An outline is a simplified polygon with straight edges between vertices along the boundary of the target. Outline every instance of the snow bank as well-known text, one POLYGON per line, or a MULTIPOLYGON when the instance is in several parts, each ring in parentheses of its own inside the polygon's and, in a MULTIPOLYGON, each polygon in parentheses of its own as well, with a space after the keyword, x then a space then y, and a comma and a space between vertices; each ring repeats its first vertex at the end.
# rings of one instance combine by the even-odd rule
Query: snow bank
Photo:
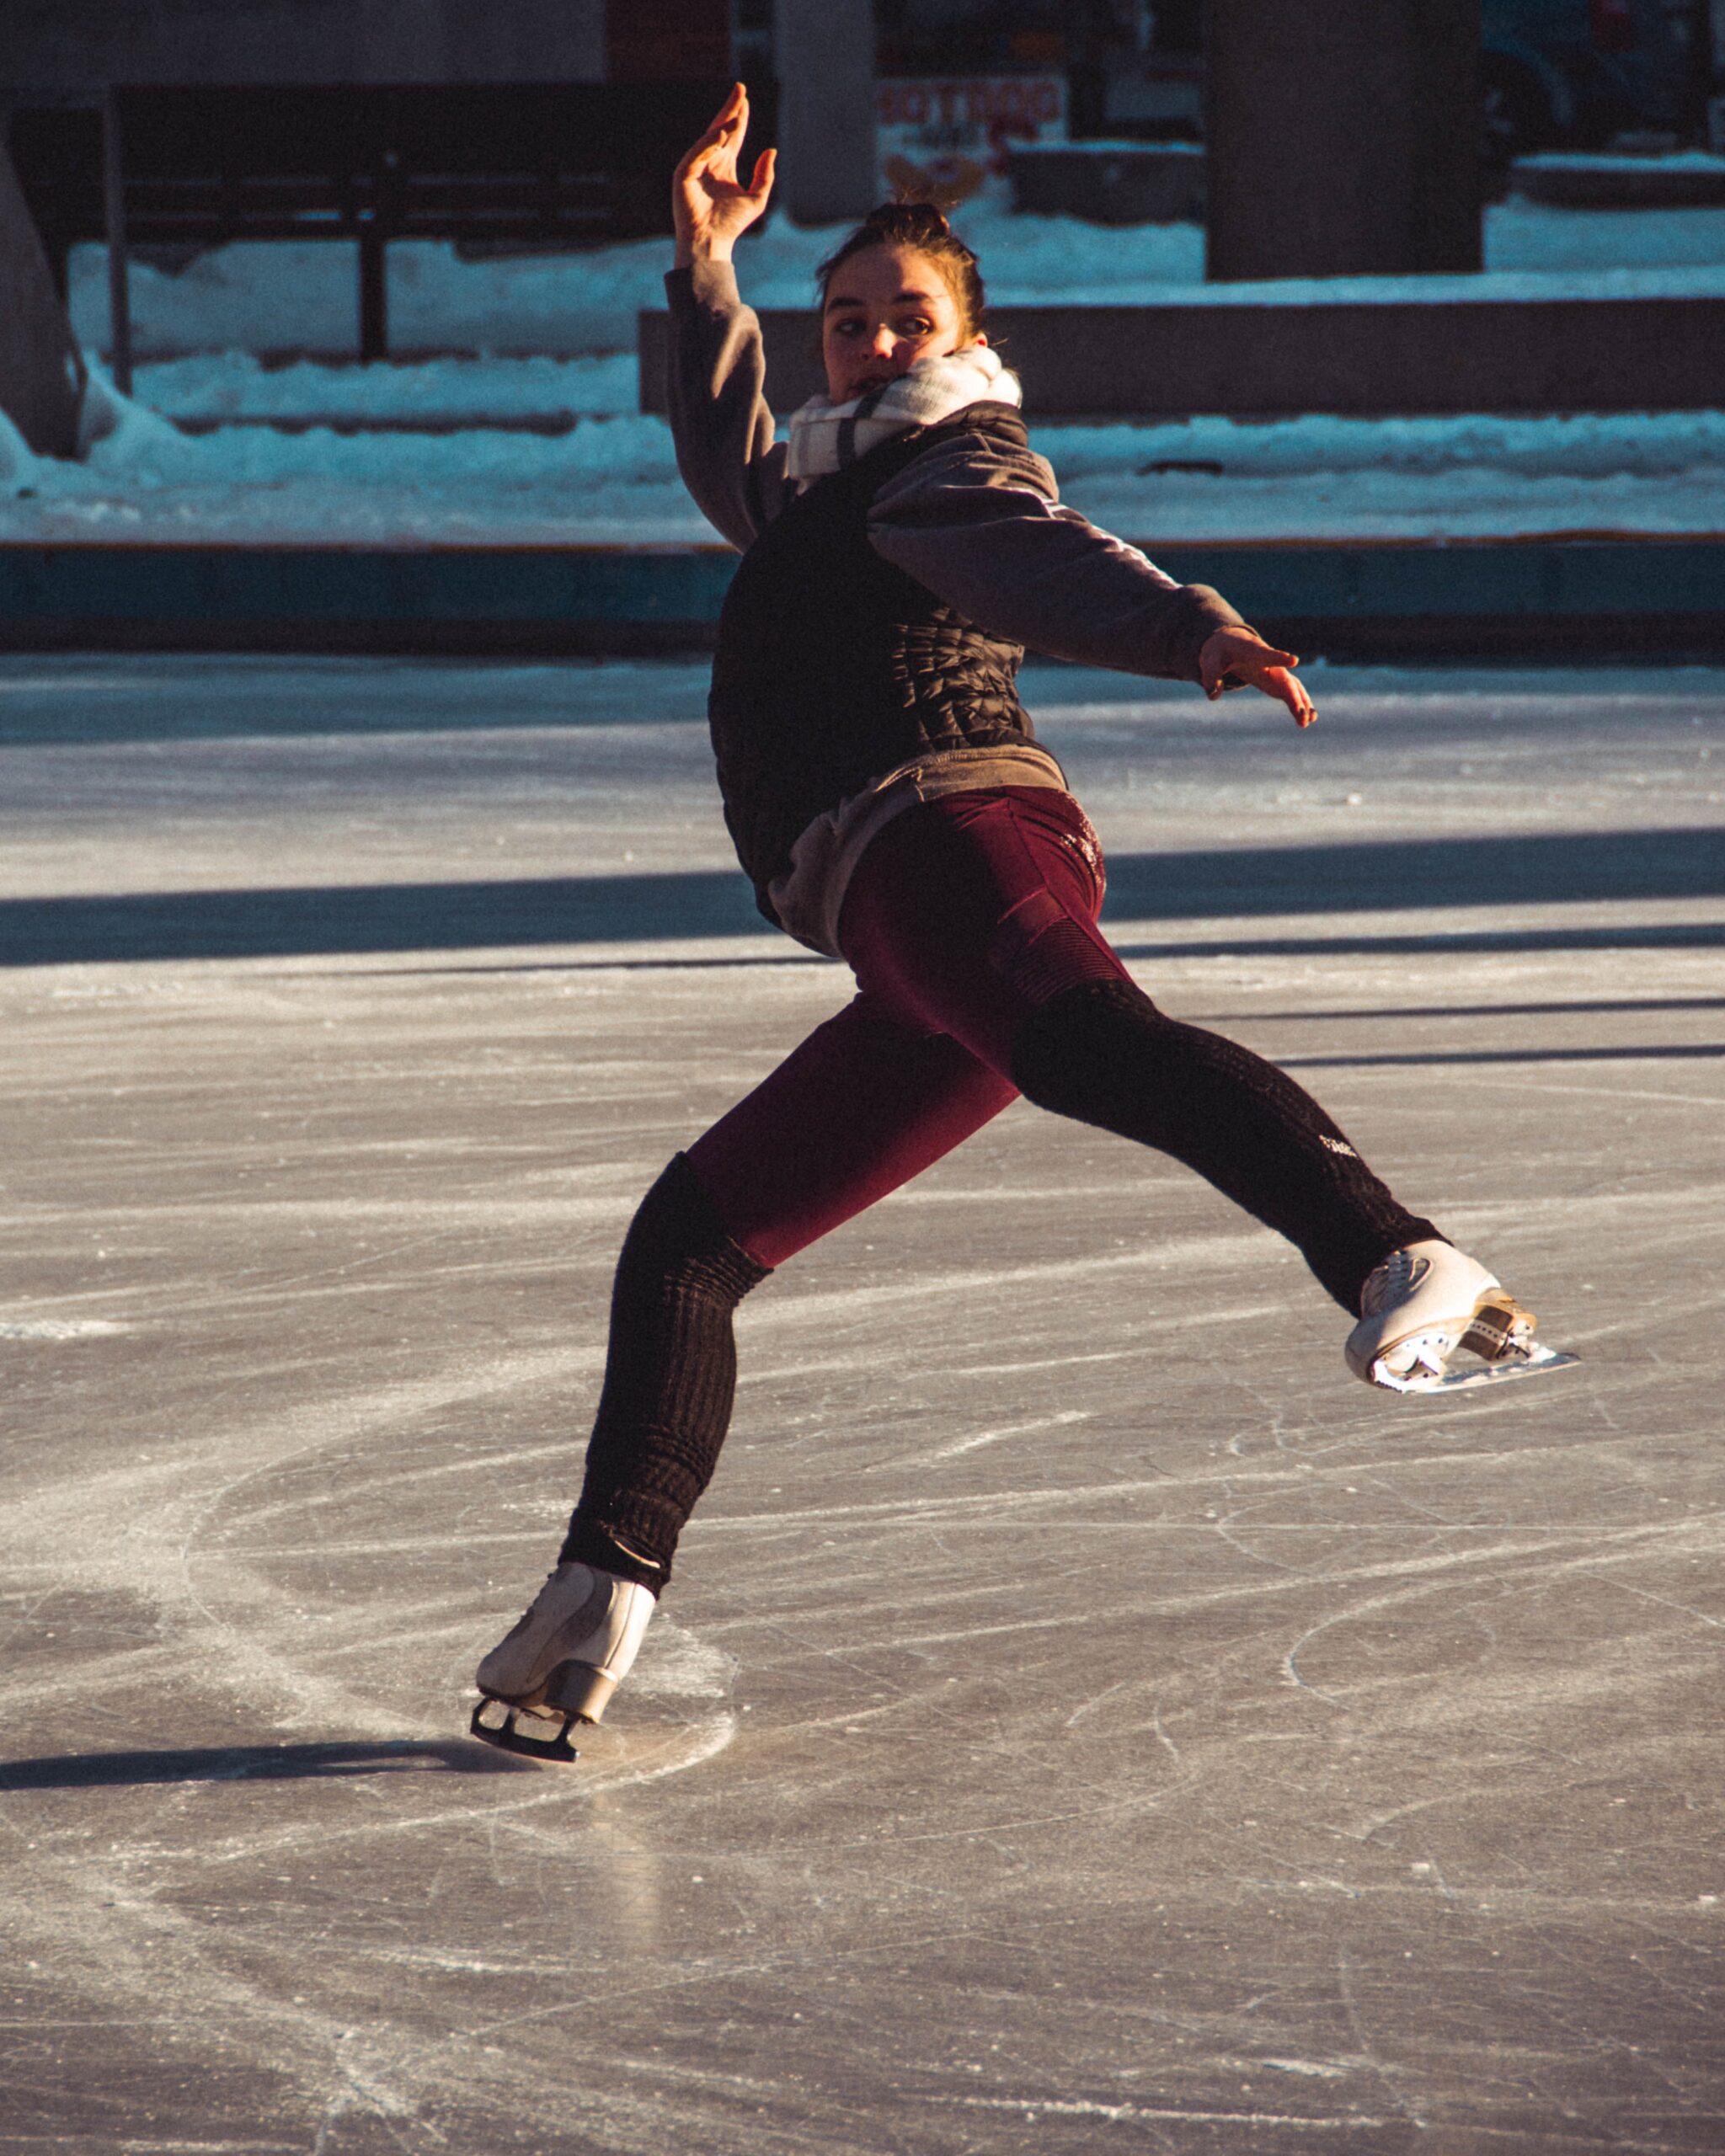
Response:
MULTIPOLYGON (((714 537, 680 486, 667 428, 635 411, 634 312, 660 302, 668 248, 656 240, 579 254, 461 262, 450 248, 412 243, 391 249, 392 328, 396 346, 530 353, 362 368, 307 360, 267 367, 255 354, 296 348, 347 357, 354 343, 351 250, 336 243, 230 247, 173 275, 140 268, 135 293, 142 351, 185 354, 141 366, 135 405, 97 382, 91 432, 102 435, 83 466, 40 461, 0 421, 0 539, 401 543, 711 543, 714 537), (330 424, 451 424, 478 420, 558 426, 565 432, 338 433, 330 424), (304 430, 286 435, 253 424, 189 439, 157 414, 203 419, 291 420, 304 430)), ((1103 523, 1153 545, 1229 539, 1460 537, 1589 530, 1684 534, 1725 526, 1725 413, 1531 419, 1482 417, 1365 421, 1317 416, 1262 424, 1203 416, 1186 423, 1037 429, 1071 499, 1103 523)), ((1477 279, 1334 280, 1300 286, 1203 287, 1201 232, 1191 225, 1103 230, 1068 219, 1017 216, 993 198, 967 205, 955 221, 981 253, 997 301, 1275 299, 1725 291, 1725 210, 1571 211, 1511 200, 1487 214, 1487 275, 1477 279)), ((841 228, 802 232, 776 218, 740 251, 744 289, 761 305, 801 307, 841 228)), ((74 259, 74 316, 86 340, 99 342, 107 323, 101 250, 81 249, 74 259)))
MULTIPOLYGON (((575 253, 463 261, 446 243, 401 242, 387 249, 389 341, 397 352, 435 350, 573 355, 633 351, 638 310, 662 304, 669 243, 653 240, 575 253)), ((356 269, 353 246, 341 242, 240 243, 202 256, 175 275, 139 263, 131 278, 135 352, 142 357, 233 349, 354 355, 357 341, 356 269)), ((745 248, 744 266, 751 285, 794 294, 773 304, 807 304, 814 264, 837 242, 834 232, 799 232, 777 218, 745 248)), ((74 329, 85 345, 106 347, 109 328, 104 249, 85 246, 73 250, 70 296, 74 329)))
POLYGON ((366 366, 305 360, 270 367, 249 352, 198 354, 143 366, 135 382, 141 401, 175 418, 287 418, 334 414, 350 420, 539 418, 634 414, 638 406, 637 368, 633 353, 564 359, 539 354, 513 360, 442 360, 366 366))
MULTIPOLYGON (((34 458, 12 430, 0 427, 0 539, 403 543, 690 544, 716 539, 683 492, 665 423, 631 412, 593 409, 606 398, 633 399, 632 362, 547 363, 511 387, 508 362, 443 362, 352 376, 381 406, 393 382, 426 410, 530 408, 529 397, 590 401, 560 437, 472 430, 445 435, 337 434, 326 425, 290 435, 250 427, 192 438, 97 381, 98 439, 82 466, 34 458)), ((1725 524, 1725 412, 1533 419, 1484 417, 1366 422, 1318 415, 1265 424, 1206 416, 1174 424, 1033 427, 1033 439, 1055 463, 1068 499, 1106 525, 1154 544, 1243 538, 1471 536, 1581 529, 1709 532, 1725 524)), ((211 409, 250 404, 254 396, 328 400, 331 369, 303 366, 271 376, 239 357, 171 363, 144 371, 147 394, 195 397, 211 409)))
POLYGON ((1363 419, 1320 414, 1272 423, 1238 421, 1214 414, 1156 425, 1122 424, 1044 429, 1049 449, 1066 479, 1146 468, 1157 460, 1215 462, 1226 476, 1284 477, 1327 472, 1439 475, 1477 467, 1530 477, 1658 478, 1702 467, 1725 467, 1725 411, 1696 413, 1576 415, 1527 418, 1477 414, 1441 418, 1363 419))
MULTIPOLYGON (((1348 280, 1258 286, 1203 286, 1204 233, 1195 224, 1103 229, 1069 218, 1016 216, 991 198, 959 210, 953 221, 981 256, 992 296, 1002 303, 1109 301, 1130 303, 1394 297, 1647 296, 1725 291, 1725 209, 1608 211, 1563 210, 1512 200, 1486 212, 1486 276, 1477 279, 1348 280)), ((654 239, 579 253, 464 261, 441 243, 403 242, 388 250, 391 337, 395 350, 582 355, 633 350, 638 309, 661 305, 668 243, 654 239)), ((352 355, 357 337, 354 249, 345 243, 240 243, 200 257, 176 276, 140 264, 132 276, 135 349, 142 356, 231 349, 352 355)), ((751 300, 774 307, 809 304, 815 266, 844 234, 842 226, 801 232, 776 217, 742 244, 739 268, 751 300)), ((108 335, 104 250, 90 246, 73 250, 71 306, 80 340, 100 349, 108 335)))
MULTIPOLYGON (((291 435, 248 428, 190 437, 142 404, 120 398, 99 373, 92 379, 100 435, 82 465, 33 457, 11 429, 0 440, 0 539, 323 543, 537 543, 697 542, 713 536, 686 501, 665 423, 634 414, 575 415, 572 432, 557 438, 477 430, 435 436, 400 434, 339 435, 326 425, 291 435)), ((255 360, 184 362, 207 401, 221 406, 257 388, 255 360)), ((459 403, 459 369, 444 362, 433 384, 414 384, 411 393, 459 403)), ((387 376, 400 380, 409 370, 378 370, 377 402, 387 376)), ((494 370, 482 392, 488 403, 499 396, 494 370)))

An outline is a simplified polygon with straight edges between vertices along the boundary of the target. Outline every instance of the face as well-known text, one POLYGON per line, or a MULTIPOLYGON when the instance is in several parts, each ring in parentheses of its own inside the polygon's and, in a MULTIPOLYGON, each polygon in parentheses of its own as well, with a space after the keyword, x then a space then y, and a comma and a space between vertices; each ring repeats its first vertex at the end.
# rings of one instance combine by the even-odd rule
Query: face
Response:
POLYGON ((964 334, 959 307, 937 261, 911 248, 893 243, 862 248, 840 264, 830 280, 822 314, 822 346, 830 400, 846 403, 873 387, 903 375, 921 359, 943 356, 985 344, 985 336, 964 334))

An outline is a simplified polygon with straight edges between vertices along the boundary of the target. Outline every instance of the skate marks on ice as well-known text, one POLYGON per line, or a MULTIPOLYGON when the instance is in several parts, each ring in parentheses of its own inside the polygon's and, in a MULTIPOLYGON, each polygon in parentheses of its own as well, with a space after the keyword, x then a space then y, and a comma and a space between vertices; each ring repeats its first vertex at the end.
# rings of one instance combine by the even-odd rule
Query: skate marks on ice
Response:
MULTIPOLYGON (((8 2133, 92 2151, 263 2146, 343 2156, 696 2151, 702 2156, 1091 2156, 1108 2146, 1216 2156, 1573 2156, 1601 2147, 1686 2156, 1725 2140, 1717 2038, 1718 1289, 1725 1173, 1709 1062, 1348 1069, 1346 1052, 1709 1041, 1710 952, 1607 947, 1631 901, 1588 915, 1589 949, 1500 952, 1459 989, 1453 951, 1358 957, 1308 932, 1289 957, 1171 955, 1140 972, 1178 1016, 1236 1011, 1253 1046, 1343 1058, 1317 1090, 1404 1191, 1479 1244, 1585 1366, 1562 1386, 1433 1403, 1371 1394, 1341 1369, 1342 1325, 1298 1267, 1184 1177, 1018 1109, 901 1197, 798 1261, 744 1305, 739 1424, 635 1676, 573 1771, 451 1764, 473 1668, 549 1561, 599 1364, 595 1309, 622 1221, 662 1160, 837 997, 830 970, 715 964, 731 944, 635 946, 641 971, 197 970, 93 969, 14 982, 17 1096, 35 1097, 10 1318, 124 1321, 126 1335, 8 1343, 20 1425, 0 1463, 8 1586, 5 1747, 37 1780, 5 1789, 8 2133), (125 1213, 120 1288, 72 1234, 125 1213), (68 1761, 132 1754, 132 1780, 77 1783, 68 1761), (1495 995, 1546 1014, 1453 1014, 1495 995), (1393 1022, 1298 1016, 1380 1002, 1393 1022)), ((1358 808, 1299 744, 1202 714, 1186 748, 1126 726, 1143 790, 1080 744, 1081 787, 1119 851, 1405 831, 1434 814, 1498 830, 1451 767, 1473 692, 1445 678, 1419 729, 1383 728, 1358 808)), ((403 883, 451 873, 440 851, 546 878, 613 844, 575 771, 503 750, 495 770, 406 750, 361 784, 366 832, 262 788, 242 838, 335 887, 362 846, 403 883)), ((1471 732, 1540 765, 1514 814, 1568 818, 1579 786, 1567 712, 1571 676, 1539 727, 1488 714, 1471 732)), ((712 868, 646 735, 637 770, 606 771, 609 817, 712 868)), ((162 818, 157 887, 182 888, 180 805, 156 763, 99 782, 134 827, 162 818)), ((1583 758, 1649 759, 1641 719, 1584 732, 1583 758)), ((100 890, 81 839, 53 889, 100 890)), ((1630 776, 1585 816, 1622 829, 1630 776)), ((199 872, 238 888, 234 848, 199 872)))
MULTIPOLYGON (((1565 2118, 1625 2148, 1679 2150, 1718 2126, 1716 1845, 1707 1729, 1693 1718, 1716 1673, 1721 1518, 1713 1469, 1713 1272, 1694 1259, 1717 1235, 1719 1178, 1613 1192, 1507 1202, 1487 1161, 1465 1212, 1514 1278, 1516 1260, 1556 1283, 1557 1337, 1598 1343, 1567 1396, 1392 1401, 1341 1377, 1331 1341, 1302 1348, 1284 1322, 1263 1378, 1201 1324, 1263 1262, 1248 1235, 1193 1253, 1172 1236, 1169 1269, 1014 1275, 1006 1384, 988 1384, 986 1290, 970 1309, 906 1208, 892 1241, 899 1280, 862 1286, 847 1330, 839 1251, 798 1319, 790 1277, 750 1305, 741 1430, 756 1503, 728 1476, 692 1537, 690 1561, 756 1694, 770 1688, 791 1791, 852 1750, 852 1849, 889 1842, 902 1876, 931 1892, 948 1865, 960 1928, 980 1896, 1039 1979, 1082 1984, 1119 2074, 1132 2010, 1159 2061, 1148 2089, 1090 2093, 1005 2068, 996 2048, 1045 2059, 1051 2047, 969 1958, 968 2004, 979 2094, 937 2090, 932 2043, 923 2053, 933 2104, 982 2111, 1020 2146, 1110 2119, 1182 2148, 1222 2109, 1242 2145, 1358 2132, 1370 2147, 1566 2148, 1565 2118), (1076 1976, 1080 1946, 1013 1927, 1018 1898, 1060 1906, 1109 1967, 1076 1976), (1652 1302, 1612 1294, 1595 1318, 1579 1290, 1632 1252, 1652 1302), (1275 2079, 1347 2094, 1304 2127, 1267 2096, 1275 2079), (872 1471, 891 1461, 904 1488, 880 1494, 872 1471), (962 1399, 943 1391, 941 1368, 969 1374, 962 1399), (1157 1327, 1133 1357, 1146 1294, 1157 1327)), ((1021 1129, 993 1161, 943 1171, 975 1189, 1044 1184, 1056 1145, 1021 1129)), ((1086 1225, 1105 1246, 1114 1219, 1093 1203, 1086 1225)))
MULTIPOLYGON (((394 1743, 426 1737, 425 1716, 383 1704, 411 1693, 393 1663, 403 1644, 446 1636, 465 1650, 498 1610, 453 1609, 447 1593, 398 1597, 380 1614, 376 1579, 384 1563, 434 1538, 388 1533, 408 1486, 434 1477, 441 1502, 462 1502, 447 1486, 494 1476, 497 1461, 481 1446, 427 1467, 416 1455, 419 1433, 440 1416, 480 1419, 509 1396, 591 1373, 591 1348, 505 1354, 489 1364, 286 1414, 203 1440, 181 1441, 134 1465, 45 1481, 10 1506, 0 1534, 8 1575, 35 1611, 57 1599, 76 1604, 107 1598, 133 1613, 113 1646, 57 1681, 63 1695, 104 1697, 116 1686, 170 1684, 182 1665, 238 1709, 279 1730, 356 1729, 394 1743), (328 1605, 348 1558, 367 1560, 368 1600, 342 1611, 328 1605), (322 1568, 324 1608, 302 1608, 307 1563, 322 1568), (115 1524, 104 1535, 87 1531, 95 1518, 115 1524)), ((667 1698, 723 1700, 724 1660, 667 1625, 644 1688, 667 1698)), ((0 1678, 0 1709, 27 1702, 32 1678, 0 1678)))
MULTIPOLYGON (((14 1634, 53 1662, 49 1695, 29 1655, 12 1657, 0 1693, 8 1738, 0 1770, 0 1817, 28 1850, 21 1887, 0 1890, 4 1935, 30 2004, 55 2001, 46 2027, 120 2026, 149 2033, 165 2055, 213 2078, 216 2105, 255 2110, 258 2067, 283 2118, 308 2121, 312 2146, 366 2120, 402 2132, 453 2096, 554 2128, 555 2115, 512 2090, 499 2047, 442 2021, 434 1993, 487 1969, 534 1988, 567 1978, 567 1960, 483 1953, 482 1926, 384 1917, 404 1896, 382 1884, 547 1854, 562 1864, 577 1849, 609 1926, 626 1915, 631 1860, 604 1808, 617 1793, 665 1781, 712 1760, 734 1739, 730 1659, 671 1620, 660 1626, 639 1666, 641 1708, 625 1731, 597 1732, 578 1778, 521 1767, 457 1736, 473 1662, 501 1615, 483 1593, 379 1601, 369 1569, 356 1579, 339 1534, 318 1539, 331 1496, 392 1510, 414 1479, 414 1433, 441 1411, 468 1414, 548 1374, 510 1357, 495 1365, 181 1447, 149 1468, 68 1476, 22 1503, 1 1530, 14 1634), (118 1748, 112 1740, 153 1724, 168 1733, 247 1732, 226 1742, 118 1748), (294 1556, 296 1543, 328 1566, 317 1605, 294 1556), (228 2063, 243 2058, 252 2092, 221 2089, 228 2063), (21 1738, 51 1731, 61 1748, 23 1757, 21 1738)), ((85 2113, 89 2147, 128 2145, 133 2116, 118 2098, 85 2113)), ((494 1460, 475 1456, 466 1477, 494 1474, 494 1460)), ((440 2145, 430 2123, 410 2146, 440 2145)))
POLYGON ((131 1329, 125 1324, 104 1320, 21 1316, 0 1319, 0 1342, 59 1342, 112 1337, 131 1329))
MULTIPOLYGON (((762 1574, 716 1542, 678 1599, 667 1689, 694 1722, 653 1758, 633 1747, 653 1699, 631 1684, 630 1722, 597 1732, 574 1776, 526 1769, 475 1793, 435 1771, 292 1785, 41 1793, 131 1807, 53 1822, 32 1893, 7 1908, 7 1929, 81 2032, 94 2021, 196 2064, 199 2116, 304 2127, 296 2147, 440 2148, 497 2146, 491 2121, 523 2124, 536 2146, 1081 2150, 1120 2129, 1188 2148, 1213 2131, 1279 2145, 1400 2149, 1380 2073, 1403 2072, 1410 2048, 1398 1967, 1409 1938, 1465 2036, 1510 2013, 1556 2043, 1535 1965, 1565 1933, 1607 1924, 1681 1935, 1693 1919, 1677 1899, 1507 1892, 1466 1857, 1509 1797, 1538 1803, 1551 1764, 1505 1757, 1490 1700, 1477 1726, 1447 1732, 1431 1721, 1357 1742, 1427 1762, 1410 1862, 1408 1832, 1335 1811, 1340 1790, 1322 1739, 1267 1716, 1255 1655, 1272 1578, 1277 1598, 1375 1592, 1341 1537, 1375 1534, 1385 1577, 1405 1562, 1411 1522, 1451 1544, 1482 1539, 1467 1599, 1529 1556, 1455 1515, 1469 1473, 1501 1474, 1515 1457, 1421 1438, 1427 1485, 1402 1481, 1396 1439, 1348 1427, 1285 1432, 1269 1457, 1212 1457, 1202 1433, 1262 1428, 1211 1356, 1188 1385, 1160 1331, 1147 1359, 1139 1295, 1108 1297, 1086 1377, 1126 1372, 1141 1402, 1148 1360, 1163 1470, 1131 1479, 1104 1473, 1112 1450, 1142 1445, 1105 1382, 1100 1444, 1073 1462, 1070 1487, 1034 1486, 1044 1470, 1028 1431, 969 1463, 1008 1463, 989 1488, 942 1511, 911 1502, 785 1524, 804 1546, 768 1573, 766 1622, 729 1608, 758 1598, 762 1574), (1033 1559, 1024 1525, 1059 1513, 1081 1540, 1094 1592, 1045 1652, 1012 1627, 1014 1599, 1071 1597, 1062 1565, 1033 1559), (696 1794, 694 1738, 726 1750, 721 1801, 696 1794), (617 1996, 590 1943, 626 1940, 637 1978, 617 1996), (1481 1749, 1474 1782, 1429 1787, 1451 1748, 1481 1749), (1242 1989, 1217 1974, 1248 1934, 1277 1943, 1255 1956, 1242 1989), (696 1800, 644 1812, 644 1769, 696 1800), (875 2032, 883 2066, 858 2084, 858 2028, 875 2032), (1349 1518, 1344 1483, 1390 1465, 1349 1518), (1449 1934, 1423 1913, 1442 1870, 1449 1934), (1263 1817, 1240 1820, 1242 1790, 1263 1791, 1263 1817), (1498 1982, 1490 1956, 1508 1952, 1514 1981, 1498 1982)), ((480 1428, 516 1383, 591 1382, 591 1359, 506 1358, 393 1401, 247 1433, 240 1459, 185 1454, 184 1480, 83 1486, 20 1522, 8 1556, 58 1552, 55 1590, 93 1577, 79 1530, 96 1518, 131 1524, 132 1558, 93 1574, 104 1595, 141 1570, 183 1622, 201 1622, 193 1710, 230 1668, 235 1630, 269 1651, 236 1667, 241 1699, 323 1730, 393 1708, 405 1678, 445 1716, 555 1522, 547 1502, 500 1538, 495 1597, 457 1589, 387 1614, 365 1606, 385 1566, 398 1596, 435 1580, 466 1522, 489 1537, 498 1495, 516 1496, 531 1447, 467 1460, 448 1439, 450 1403, 480 1428), (355 1621, 328 1644, 297 1623, 318 1600, 297 1569, 322 1556, 325 1606, 350 1600, 355 1621)), ((850 1358, 855 1370, 884 1326, 925 1358, 919 1408, 949 1430, 978 1428, 988 1388, 943 1396, 947 1355, 981 1369, 986 1279, 980 1276, 957 1323, 905 1335, 898 1302, 868 1305, 850 1358)), ((781 1317, 756 1335, 772 1385, 843 1360, 844 1291, 786 1279, 781 1317)), ((1009 1385, 1056 1396, 1073 1355, 1075 1305, 1023 1265, 1009 1385)), ((1263 1246, 1250 1235, 1171 1239, 1156 1284, 1188 1310, 1251 1276, 1263 1246)), ((188 1710, 168 1658, 118 1692, 118 1657, 67 1692, 67 1712, 121 1706, 128 1731, 188 1710)), ((1320 1672, 1333 1699, 1375 1732, 1382 1668, 1320 1672)), ((1403 1689, 1444 1692, 1455 1613, 1434 1607, 1437 1659, 1415 1657, 1403 1689)), ((1329 1391, 1381 1431, 1407 1432, 1327 1365, 1329 1391)), ((1496 2068, 1508 2095, 1555 2070, 1533 2057, 1496 2068)), ((738 1454, 740 1498, 768 1503, 759 1454, 738 1454)), ((855 1458, 811 1465, 811 1489, 850 1481, 855 1458)), ((1388 1759, 1376 1771, 1386 1814, 1407 1799, 1388 1759)), ((20 1678, 8 1717, 56 1705, 20 1678)), ((1264 1390, 1325 1396, 1314 1371, 1264 1390)), ((953 1267, 928 1265, 924 1284, 950 1285, 953 1267)))
MULTIPOLYGON (((1492 2146, 1550 2156, 1557 2119, 1616 2121, 1615 2146, 1674 2150, 1707 2127, 1712 2009, 1705 1766, 1681 1715, 1717 1661, 1694 1647, 1718 1549, 1706 1520, 1661 1516, 1711 1430, 1646 1361, 1589 1358, 1585 1404, 1510 1417, 1500 1402, 1410 1414, 1342 1374, 1338 1337, 1288 1319, 1304 1283, 1254 1231, 1208 1234, 1202 1195, 1153 1184, 1169 1224, 1156 1255, 1033 1262, 1030 1222, 1067 1175, 1102 1246, 1153 1186, 1091 1184, 1089 1143, 1026 1117, 944 1171, 946 1200, 899 1209, 882 1253, 842 1241, 745 1306, 745 1414, 638 1674, 578 1767, 477 1780, 439 1770, 0 1793, 3 1817, 39 1844, 4 1921, 27 1972, 31 2020, 142 2052, 158 2095, 187 2063, 186 2139, 268 2127, 297 2148, 490 2150, 504 2119, 546 2149, 1007 2149, 1085 2153, 1123 2131, 1151 2147, 1408 2150, 1489 2120, 1492 2146), (1257 1374, 1203 1323, 1266 1282, 1279 1366, 1257 1374), (1023 1175, 1025 1214, 1005 1200, 995 1265, 953 1262, 953 1210, 1023 1175), (919 1483, 916 1451, 998 1434, 919 1483), (597 1941, 622 1941, 631 1977, 620 1986, 597 1941)), ((50 1677, 15 1669, 0 1698, 40 1757, 65 1756, 67 1724, 192 1748, 215 1727, 393 1743, 453 1728, 475 1655, 518 1606, 554 1536, 567 1450, 510 1403, 591 1388, 593 1345, 510 1354, 237 1433, 65 1487, 0 1535, 9 1564, 36 1563, 29 1630, 58 1632, 50 1677), (137 1576, 155 1583, 146 1608, 118 1606, 137 1576), (99 1622, 135 1636, 99 1652, 99 1622)), ((1502 1209, 1502 1225, 1547 1253, 1584 1235, 1660 1253, 1663 1339, 1700 1337, 1681 1304, 1717 1192, 1702 1184, 1672 1209, 1651 1192, 1502 1209)), ((91 2148, 121 2148, 131 2128, 60 2095, 91 2148)), ((1618 1310, 1599 1329, 1633 1345, 1648 1317, 1618 1310)))

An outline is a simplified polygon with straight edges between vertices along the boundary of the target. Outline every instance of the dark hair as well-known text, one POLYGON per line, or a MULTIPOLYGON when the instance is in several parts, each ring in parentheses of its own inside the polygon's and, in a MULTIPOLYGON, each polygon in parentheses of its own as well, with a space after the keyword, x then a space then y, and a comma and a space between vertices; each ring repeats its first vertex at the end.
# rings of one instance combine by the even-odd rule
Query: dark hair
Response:
POLYGON ((954 233, 940 208, 927 201, 895 201, 879 205, 830 256, 819 264, 815 274, 824 303, 833 275, 844 261, 862 250, 879 245, 904 245, 927 256, 937 264, 959 309, 962 336, 974 337, 981 330, 986 302, 976 254, 954 233))

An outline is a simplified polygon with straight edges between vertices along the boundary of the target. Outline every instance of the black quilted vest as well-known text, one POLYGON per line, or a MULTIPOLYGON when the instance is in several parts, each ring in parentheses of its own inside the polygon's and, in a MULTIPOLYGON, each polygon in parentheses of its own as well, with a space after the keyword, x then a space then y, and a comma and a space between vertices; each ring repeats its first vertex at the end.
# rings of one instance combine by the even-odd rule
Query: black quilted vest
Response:
POLYGON ((953 419, 894 438, 798 495, 752 543, 740 563, 722 610, 708 712, 727 825, 764 914, 775 920, 766 891, 789 866, 792 845, 809 822, 874 777, 927 751, 1032 740, 1033 728, 1018 702, 1014 681, 1023 648, 991 635, 873 551, 865 532, 868 504, 886 480, 936 444, 970 433, 1023 446, 1026 430, 1012 407, 990 403, 971 407, 953 419))

